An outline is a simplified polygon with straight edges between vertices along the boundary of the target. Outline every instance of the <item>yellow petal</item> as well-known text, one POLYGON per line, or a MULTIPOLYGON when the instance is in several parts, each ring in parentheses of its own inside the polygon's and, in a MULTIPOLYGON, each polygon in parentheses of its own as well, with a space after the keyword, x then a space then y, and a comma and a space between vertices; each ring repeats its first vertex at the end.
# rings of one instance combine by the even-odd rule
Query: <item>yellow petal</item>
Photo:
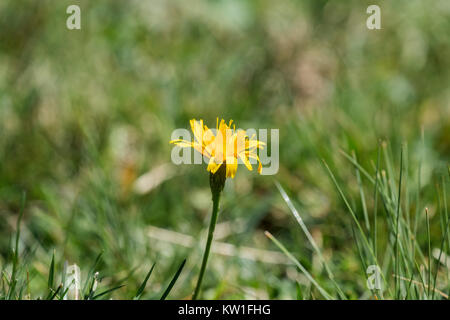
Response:
POLYGON ((236 173, 238 165, 236 160, 235 163, 231 164, 226 163, 226 175, 227 179, 229 177, 234 178, 234 177, 236 173))
POLYGON ((170 143, 173 144, 177 145, 181 147, 192 147, 192 143, 185 140, 179 139, 175 140, 171 140, 170 143))
POLYGON ((258 173, 262 174, 261 173, 262 169, 262 165, 260 160, 258 156, 254 154, 249 154, 249 158, 255 159, 259 162, 258 169, 258 173))
POLYGON ((245 153, 240 153, 239 156, 240 159, 242 160, 249 171, 252 171, 252 165, 251 165, 249 160, 248 157, 246 157, 245 153))
POLYGON ((197 121, 195 119, 191 119, 190 122, 191 128, 195 138, 196 139, 198 143, 202 144, 203 134, 203 120, 197 121))
POLYGON ((222 164, 222 162, 218 163, 215 162, 215 158, 213 157, 211 157, 207 168, 208 171, 214 174, 215 173, 216 173, 218 169, 219 169, 222 164))
POLYGON ((263 147, 265 144, 266 143, 256 140, 249 140, 247 148, 248 147, 249 149, 254 148, 258 148, 263 149, 263 147))
POLYGON ((196 143, 192 143, 192 147, 201 154, 209 158, 210 158, 211 155, 210 154, 205 148, 198 143, 194 142, 196 143))

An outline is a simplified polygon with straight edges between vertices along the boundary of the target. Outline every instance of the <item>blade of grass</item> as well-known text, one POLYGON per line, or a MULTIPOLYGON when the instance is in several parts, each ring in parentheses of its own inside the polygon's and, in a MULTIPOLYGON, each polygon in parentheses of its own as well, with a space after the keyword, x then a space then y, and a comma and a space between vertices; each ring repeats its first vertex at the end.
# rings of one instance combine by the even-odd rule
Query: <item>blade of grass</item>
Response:
MULTIPOLYGON (((362 209, 363 207, 363 211, 366 227, 369 233, 370 231, 370 225, 365 198, 364 190, 362 184, 360 172, 357 166, 355 166, 356 174, 357 181, 360 194, 362 209)), ((354 159, 356 163, 357 161, 356 154, 353 150, 352 154, 354 159)))
POLYGON ((150 269, 145 278, 143 282, 139 288, 136 294, 134 299, 139 299, 144 291, 145 288, 148 280, 153 271, 153 270, 155 266, 156 262, 155 262, 150 269))
MULTIPOLYGON (((59 300, 64 300, 64 296, 65 297, 67 293, 70 288, 71 287, 68 287, 64 289, 62 294, 59 296, 59 300)), ((64 287, 64 284, 61 285, 64 287)))
POLYGON ((319 291, 322 295, 324 297, 328 300, 334 300, 335 298, 331 296, 328 292, 319 285, 310 274, 296 258, 268 231, 265 231, 265 235, 291 260, 303 273, 308 279, 319 291))
POLYGON ((430 297, 431 283, 431 247, 430 232, 430 228, 429 217, 428 208, 425 209, 426 217, 427 236, 428 252, 428 278, 427 283, 428 287, 427 296, 430 297))
POLYGON ((377 157, 376 170, 375 177, 374 198, 374 207, 373 220, 374 218, 373 227, 373 244, 374 256, 377 257, 377 223, 378 203, 378 183, 380 156, 380 143, 379 141, 377 148, 377 157))
MULTIPOLYGON (((443 206, 444 216, 444 220, 448 221, 450 217, 449 218, 448 211, 447 203, 446 182, 444 176, 442 178, 442 182, 443 202, 444 208, 443 206)), ((450 251, 450 233, 447 233, 448 247, 450 251)), ((449 168, 449 176, 450 174, 450 166, 449 168)))
POLYGON ((63 293, 62 297, 64 297, 66 289, 65 286, 66 280, 66 276, 68 263, 66 260, 63 265, 63 268, 61 276, 61 282, 63 286, 62 291, 63 289, 63 293))
POLYGON ((181 273, 182 269, 183 269, 186 262, 186 259, 184 259, 168 286, 162 295, 160 299, 161 300, 165 300, 168 295, 172 289, 179 276, 181 273))
POLYGON ((407 291, 406 292, 405 300, 407 300, 408 299, 411 288, 411 286, 413 282, 414 274, 414 270, 412 270, 409 282, 407 291))
POLYGON ((25 206, 26 198, 26 194, 25 191, 22 195, 21 206, 18 219, 17 218, 16 228, 15 247, 13 257, 13 262, 11 278, 8 295, 8 300, 11 300, 14 294, 16 285, 17 283, 17 279, 16 279, 18 267, 19 259, 19 250, 20 228, 21 222, 23 215, 25 206))
MULTIPOLYGON (((91 290, 88 286, 89 286, 89 280, 91 279, 100 260, 102 255, 103 255, 103 251, 99 253, 95 260, 93 265, 89 271, 84 285, 82 291, 82 293, 85 297, 89 295, 91 290), (85 291, 89 289, 89 291, 87 292, 85 291)), ((92 289, 92 285, 91 283, 91 287, 92 289)))
MULTIPOLYGON (((418 181, 416 199, 416 210, 414 220, 413 238, 416 239, 417 237, 417 231, 421 210, 421 182, 422 168, 422 164, 424 156, 424 154, 423 150, 425 149, 424 132, 424 129, 422 126, 421 133, 421 147, 419 160, 418 167, 418 181)), ((413 260, 415 260, 415 250, 413 250, 413 260)))
MULTIPOLYGON (((403 147, 401 148, 400 159, 400 171, 398 191, 397 201, 396 216, 396 223, 395 246, 395 253, 396 257, 395 261, 396 275, 399 275, 400 258, 399 257, 399 236, 400 228, 399 230, 400 222, 400 212, 402 184, 403 162, 403 147)), ((400 296, 400 294, 398 286, 400 283, 400 281, 397 277, 395 280, 395 293, 398 300, 400 296)))
POLYGON ((54 259, 55 253, 53 250, 52 258, 49 271, 48 282, 48 288, 50 291, 53 287, 54 281, 54 264, 55 266, 54 259))
POLYGON ((362 174, 373 184, 375 184, 375 180, 364 168, 349 155, 344 151, 341 149, 338 151, 348 160, 355 166, 359 169, 362 174))
POLYGON ((61 283, 55 291, 52 290, 54 289, 50 289, 50 292, 54 291, 53 292, 50 296, 48 296, 47 300, 53 300, 57 295, 62 288, 63 285, 61 283))
POLYGON ((448 219, 445 228, 445 232, 442 239, 439 251, 440 251, 439 254, 437 261, 439 262, 436 265, 435 276, 434 274, 433 291, 432 300, 434 299, 436 286, 438 270, 439 270, 439 263, 441 260, 442 254, 444 249, 445 241, 447 236, 450 219, 448 219))
POLYGON ((278 189, 284 200, 305 234, 308 240, 317 254, 319 258, 324 266, 327 273, 330 279, 333 283, 341 299, 346 299, 346 296, 336 282, 333 274, 328 264, 323 256, 321 251, 317 245, 298 212, 294 205, 285 191, 278 181, 275 181, 276 186, 278 189))
MULTIPOLYGON (((419 276, 420 280, 422 284, 422 287, 425 288, 427 287, 427 283, 426 285, 425 280, 420 267, 417 262, 418 261, 414 261, 417 272, 419 276)), ((422 297, 421 299, 423 299, 422 297)))
MULTIPOLYGON (((442 181, 443 198, 444 208, 445 220, 447 220, 447 222, 450 218, 448 214, 447 199, 446 194, 447 196, 446 189, 446 181, 444 176, 443 174, 442 181)), ((450 251, 450 234, 448 231, 447 234, 447 250, 450 251)), ((446 272, 447 278, 447 287, 450 287, 450 272, 446 272)), ((449 177, 450 175, 450 165, 448 169, 449 177)), ((447 232, 447 227, 446 230, 447 232)))
POLYGON ((27 269, 26 276, 27 276, 26 278, 27 280, 26 279, 27 295, 28 299, 31 299, 30 283, 30 281, 29 272, 27 269))
MULTIPOLYGON (((361 262, 363 266, 365 272, 364 273, 366 277, 366 281, 368 279, 367 274, 367 265, 364 259, 362 250, 361 249, 358 241, 355 241, 357 249, 358 254, 361 262)), ((353 236, 356 240, 357 237, 353 223, 351 226, 353 236)), ((371 288, 372 294, 374 294, 376 293, 374 289, 372 289, 371 288)))
POLYGON ((297 280, 296 282, 296 295, 297 293, 296 298, 298 300, 303 300, 303 298, 300 285, 297 280))
POLYGON ((99 298, 100 297, 112 292, 121 288, 125 286, 124 284, 117 286, 106 290, 96 295, 92 296, 92 300, 95 300, 99 298))

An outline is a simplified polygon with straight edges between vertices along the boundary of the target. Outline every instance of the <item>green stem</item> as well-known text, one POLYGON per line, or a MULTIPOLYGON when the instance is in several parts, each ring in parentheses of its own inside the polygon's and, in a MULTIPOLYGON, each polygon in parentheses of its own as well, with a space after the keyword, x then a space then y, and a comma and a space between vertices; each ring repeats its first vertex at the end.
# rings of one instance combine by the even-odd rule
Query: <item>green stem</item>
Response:
POLYGON ((208 259, 213 238, 213 236, 218 216, 219 203, 220 199, 220 191, 218 192, 213 192, 212 201, 213 199, 213 206, 212 215, 209 228, 207 241, 204 253, 201 267, 199 276, 192 300, 196 300, 197 299, 200 291, 203 278, 205 272, 208 259))

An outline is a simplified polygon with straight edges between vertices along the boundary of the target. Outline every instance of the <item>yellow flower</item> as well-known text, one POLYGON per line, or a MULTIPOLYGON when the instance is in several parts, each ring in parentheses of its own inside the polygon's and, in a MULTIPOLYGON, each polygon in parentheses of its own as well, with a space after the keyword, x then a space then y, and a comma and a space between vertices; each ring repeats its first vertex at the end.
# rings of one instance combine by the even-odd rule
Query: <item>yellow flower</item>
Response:
POLYGON ((252 166, 249 159, 256 159, 259 163, 257 172, 261 173, 262 166, 259 158, 257 154, 257 149, 262 149, 265 144, 255 139, 255 135, 249 138, 245 130, 240 129, 236 130, 234 124, 232 129, 233 119, 227 125, 223 119, 219 122, 217 118, 216 134, 203 123, 203 120, 198 121, 193 118, 190 123, 195 140, 191 142, 180 139, 170 141, 170 143, 183 147, 192 147, 210 160, 207 169, 207 170, 213 174, 224 164, 226 167, 226 177, 234 178, 236 173, 239 159, 244 163, 248 170, 252 171, 252 166))

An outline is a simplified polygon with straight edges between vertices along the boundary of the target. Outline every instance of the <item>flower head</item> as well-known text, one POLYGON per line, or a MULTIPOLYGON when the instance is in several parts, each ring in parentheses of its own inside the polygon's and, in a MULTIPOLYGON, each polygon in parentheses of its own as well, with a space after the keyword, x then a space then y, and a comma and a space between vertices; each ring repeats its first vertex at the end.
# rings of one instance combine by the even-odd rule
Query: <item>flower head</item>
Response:
POLYGON ((255 135, 248 137, 246 131, 241 129, 236 130, 231 119, 228 124, 222 119, 219 124, 219 119, 217 119, 216 129, 216 133, 203 124, 203 120, 198 120, 193 119, 189 121, 194 135, 194 141, 188 141, 180 139, 170 141, 170 143, 175 144, 181 147, 192 147, 210 160, 206 169, 214 175, 222 166, 226 166, 226 177, 234 178, 236 173, 239 159, 244 163, 248 170, 252 171, 252 166, 249 159, 254 159, 258 161, 258 172, 261 173, 262 166, 259 158, 257 154, 257 149, 262 149, 265 144, 255 139, 255 135))

